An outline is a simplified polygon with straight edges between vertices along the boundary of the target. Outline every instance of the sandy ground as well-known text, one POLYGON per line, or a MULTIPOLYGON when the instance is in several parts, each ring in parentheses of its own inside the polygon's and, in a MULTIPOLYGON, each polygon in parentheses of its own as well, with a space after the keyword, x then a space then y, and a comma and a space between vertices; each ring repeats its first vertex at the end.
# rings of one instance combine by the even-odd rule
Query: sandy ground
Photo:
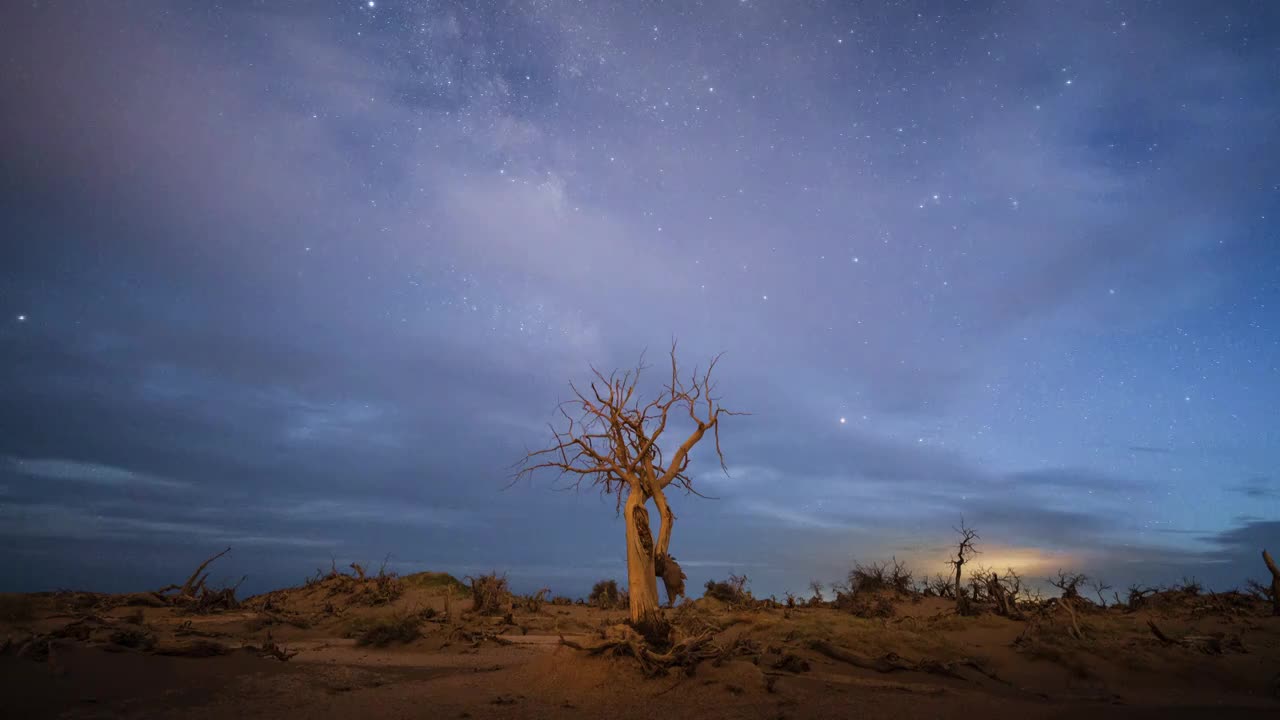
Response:
POLYGON ((892 616, 866 619, 836 608, 736 607, 705 598, 668 613, 678 624, 709 632, 721 655, 650 679, 631 657, 595 656, 562 643, 561 638, 588 648, 600 644, 625 614, 577 605, 505 606, 511 612, 491 617, 472 614, 466 594, 440 576, 410 576, 387 597, 348 577, 248 599, 237 609, 198 615, 180 607, 130 605, 138 599, 71 593, 5 597, 0 610, 0 673, 6 718, 136 718, 567 718, 698 717, 721 718, 1100 718, 1280 717, 1280 622, 1263 603, 1209 595, 1156 597, 1140 609, 1102 608, 1079 602, 1076 634, 1068 613, 1048 607, 1018 621, 990 614, 960 617, 947 599, 892 596, 892 616), (888 657, 920 665, 918 670, 856 667, 821 650, 833 647, 869 661, 888 657), (406 625, 415 631, 381 646, 364 645, 371 628, 406 625), (1157 638, 1147 621, 1153 621, 1168 639, 1157 638))

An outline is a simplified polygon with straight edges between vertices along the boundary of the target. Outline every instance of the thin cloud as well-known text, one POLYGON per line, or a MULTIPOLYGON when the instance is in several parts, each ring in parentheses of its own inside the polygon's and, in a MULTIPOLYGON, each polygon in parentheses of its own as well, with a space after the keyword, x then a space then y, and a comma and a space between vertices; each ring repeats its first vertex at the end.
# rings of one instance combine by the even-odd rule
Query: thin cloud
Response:
POLYGON ((71 540, 147 540, 170 543, 177 539, 236 545, 307 547, 329 547, 335 545, 334 541, 314 537, 287 535, 275 535, 237 530, 215 523, 202 523, 179 520, 170 521, 100 513, 91 509, 52 503, 0 504, 0 534, 17 537, 71 540))
POLYGON ((127 488, 147 488, 173 490, 186 489, 190 487, 190 483, 145 474, 119 467, 102 464, 60 459, 31 459, 9 458, 10 467, 17 473, 30 477, 57 481, 78 482, 110 487, 127 488))

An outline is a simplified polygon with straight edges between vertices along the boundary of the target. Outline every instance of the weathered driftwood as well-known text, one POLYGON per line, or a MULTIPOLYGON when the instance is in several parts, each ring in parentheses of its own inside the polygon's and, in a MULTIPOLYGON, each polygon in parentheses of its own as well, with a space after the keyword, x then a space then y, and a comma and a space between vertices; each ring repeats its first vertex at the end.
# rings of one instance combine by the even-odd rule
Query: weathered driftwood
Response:
POLYGON ((1239 652, 1247 652, 1238 637, 1219 635, 1189 635, 1178 638, 1172 637, 1163 632, 1153 620, 1148 619, 1147 624, 1155 637, 1162 643, 1166 645, 1177 645, 1212 655, 1219 655, 1229 650, 1239 652))

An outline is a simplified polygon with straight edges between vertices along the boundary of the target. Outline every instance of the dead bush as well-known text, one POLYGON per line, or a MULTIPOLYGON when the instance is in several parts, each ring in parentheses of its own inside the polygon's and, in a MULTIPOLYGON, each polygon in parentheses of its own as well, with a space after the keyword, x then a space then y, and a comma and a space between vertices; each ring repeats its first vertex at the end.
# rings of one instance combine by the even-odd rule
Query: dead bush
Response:
POLYGON ((1195 577, 1184 577, 1180 584, 1173 586, 1172 590, 1191 596, 1199 596, 1203 590, 1203 586, 1195 577))
POLYGON ((741 576, 731 574, 726 581, 707 581, 704 592, 704 597, 710 597, 732 605, 745 605, 753 603, 753 599, 747 587, 749 580, 745 575, 741 576))
POLYGON ((894 606, 892 597, 886 593, 873 594, 867 593, 839 592, 834 603, 836 609, 848 612, 857 617, 868 619, 877 618, 888 618, 894 616, 894 606))
POLYGON ((467 576, 466 580, 470 581, 470 588, 473 602, 472 611, 482 615, 501 615, 509 610, 511 603, 511 597, 506 576, 493 573, 475 578, 467 576))
POLYGON ((1146 605, 1149 597, 1157 592, 1156 588, 1145 587, 1137 584, 1133 584, 1128 589, 1127 603, 1128 610, 1136 610, 1146 605))
POLYGON ((628 597, 626 593, 620 592, 616 580, 609 579, 599 581, 595 583, 587 600, 589 605, 602 609, 618 609, 628 605, 628 597))
POLYGON ((870 563, 865 565, 856 561, 848 576, 847 584, 851 594, 878 592, 889 588, 889 584, 886 578, 886 565, 882 563, 870 563))
POLYGON ((111 633, 109 637, 110 642, 123 647, 145 650, 149 650, 155 646, 156 639, 153 634, 142 628, 122 628, 111 633))
POLYGON ((394 573, 382 573, 371 578, 358 578, 359 588, 351 598, 354 603, 372 606, 384 605, 393 602, 403 594, 405 589, 403 581, 394 573))
POLYGON ((357 646, 385 647, 394 643, 407 644, 421 637, 421 618, 413 615, 397 615, 392 617, 369 619, 353 622, 351 626, 351 635, 355 637, 357 646))
POLYGON ((542 588, 535 593, 521 596, 519 599, 519 603, 522 608, 528 612, 533 613, 537 613, 541 611, 542 607, 546 601, 546 597, 550 592, 550 588, 542 588))
POLYGON ((955 588, 952 580, 938 572, 932 578, 927 578, 924 582, 926 587, 925 594, 942 598, 954 599, 955 595, 955 588))

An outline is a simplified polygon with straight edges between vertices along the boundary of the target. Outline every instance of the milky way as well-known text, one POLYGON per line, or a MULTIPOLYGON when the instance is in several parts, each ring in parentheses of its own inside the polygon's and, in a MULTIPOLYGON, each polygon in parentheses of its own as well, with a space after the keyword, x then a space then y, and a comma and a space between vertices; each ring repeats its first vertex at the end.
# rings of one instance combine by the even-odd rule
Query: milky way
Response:
POLYGON ((1280 549, 1280 238, 1280 10, 1268 2, 494 2, 12 2, 0 11, 0 537, 8 587, 159 585, 225 544, 236 548, 227 573, 248 572, 257 588, 297 580, 332 557, 465 573, 506 569, 516 586, 576 594, 624 567, 623 536, 612 498, 552 491, 552 476, 506 488, 514 461, 546 441, 556 405, 589 370, 660 360, 674 337, 689 369, 724 351, 717 373, 724 404, 753 414, 725 420, 726 478, 707 447, 694 460, 702 498, 676 496, 673 547, 694 585, 738 571, 763 595, 839 578, 852 561, 899 557, 933 573, 960 518, 981 532, 982 564, 1017 566, 1033 578, 1071 567, 1122 584, 1195 577, 1224 588, 1259 573, 1258 548, 1280 549))

